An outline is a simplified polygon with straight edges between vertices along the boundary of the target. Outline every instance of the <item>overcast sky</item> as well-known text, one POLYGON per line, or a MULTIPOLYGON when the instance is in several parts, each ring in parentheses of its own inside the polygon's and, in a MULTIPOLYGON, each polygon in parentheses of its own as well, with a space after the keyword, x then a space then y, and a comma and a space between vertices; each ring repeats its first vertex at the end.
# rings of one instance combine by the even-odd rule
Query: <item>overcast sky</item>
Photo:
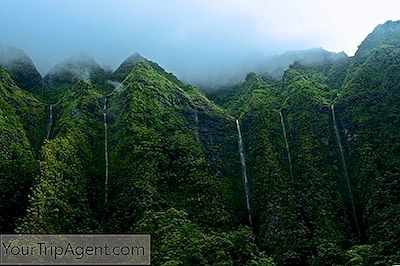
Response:
POLYGON ((400 20, 400 0, 394 0, 324 0, 168 0, 97 0, 0 0, 0 44, 12 45, 24 49, 31 57, 42 73, 46 72, 56 63, 69 55, 84 54, 92 55, 100 64, 114 68, 129 55, 136 51, 157 62, 168 70, 184 78, 192 73, 200 73, 225 68, 256 56, 274 54, 290 50, 320 47, 333 51, 344 51, 350 55, 354 54, 359 44, 375 26, 389 20, 400 20))

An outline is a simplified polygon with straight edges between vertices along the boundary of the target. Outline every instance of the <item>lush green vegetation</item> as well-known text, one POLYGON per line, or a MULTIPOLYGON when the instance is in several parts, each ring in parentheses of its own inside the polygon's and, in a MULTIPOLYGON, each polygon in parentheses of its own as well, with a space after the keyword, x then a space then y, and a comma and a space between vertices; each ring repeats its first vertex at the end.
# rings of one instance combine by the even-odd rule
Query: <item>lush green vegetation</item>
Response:
POLYGON ((399 218, 399 138, 398 134, 399 94, 399 23, 389 22, 380 26, 364 41, 355 57, 319 67, 306 67, 296 62, 286 71, 281 81, 276 81, 267 86, 252 75, 222 101, 231 112, 241 117, 247 157, 257 241, 262 250, 272 255, 278 264, 307 264, 390 265, 399 260, 398 246, 399 230, 396 222, 399 218), (333 129, 332 115, 329 109, 330 104, 335 104, 340 134, 345 150, 345 160, 355 204, 355 216, 352 210, 350 193, 346 186, 346 179, 333 129), (292 166, 289 165, 282 126, 280 122, 279 111, 283 114, 291 156, 292 166), (359 223, 358 231, 355 221, 359 223), (292 167, 293 179, 290 172, 292 167))
POLYGON ((28 91, 38 93, 42 92, 43 85, 42 78, 32 61, 25 52, 20 49, 14 47, 2 46, 0 43, 0 67, 4 68, 19 87, 28 91))
POLYGON ((103 171, 102 143, 103 139, 101 106, 100 104, 102 96, 88 83, 80 81, 54 106, 56 122, 51 132, 50 139, 46 140, 42 148, 41 157, 40 174, 32 191, 26 217, 19 222, 18 232, 63 233, 71 233, 94 232, 97 228, 100 214, 95 214, 100 211, 99 200, 102 196, 99 191, 102 183, 103 171))
POLYGON ((34 111, 27 103, 31 103, 36 107, 35 99, 29 94, 24 92, 18 88, 7 73, 0 69, 0 208, 1 212, 0 219, 0 232, 11 232, 15 226, 15 220, 25 214, 27 203, 29 190, 33 183, 35 177, 38 173, 38 164, 35 158, 35 152, 29 139, 26 130, 28 125, 23 122, 30 122, 25 115, 34 111))
POLYGON ((400 149, 399 137, 400 91, 399 81, 400 61, 400 49, 392 45, 381 45, 370 51, 367 56, 361 58, 357 57, 349 71, 349 75, 340 95, 339 108, 342 119, 342 132, 347 145, 347 156, 350 162, 350 174, 352 179, 359 218, 362 222, 363 243, 368 245, 359 247, 358 251, 368 250, 366 255, 369 262, 379 263, 383 265, 392 264, 400 260, 399 243, 396 239, 400 238, 400 231, 397 224, 400 217, 399 189, 400 181, 399 177, 400 161, 399 153, 400 149))
POLYGON ((112 230, 122 230, 140 217, 143 211, 150 208, 173 207, 187 211, 194 220, 216 226, 223 226, 229 224, 231 212, 222 192, 223 183, 217 178, 211 175, 205 156, 191 126, 185 116, 194 115, 193 104, 190 99, 181 88, 159 74, 144 61, 137 64, 132 72, 124 81, 124 90, 115 97, 110 97, 110 116, 114 117, 110 129, 110 146, 111 176, 116 177, 112 179, 110 195, 113 213, 111 223, 116 228, 112 230), (127 216, 126 212, 134 214, 127 216))
POLYGON ((44 91, 26 88, 16 82, 8 69, 0 71, 0 232, 39 233, 148 233, 152 235, 152 260, 155 265, 390 265, 400 262, 400 200, 399 196, 400 180, 400 22, 389 22, 377 27, 362 44, 354 57, 326 54, 326 61, 318 64, 294 62, 278 81, 268 76, 250 73, 242 83, 223 95, 216 95, 218 106, 196 88, 185 84, 156 64, 136 54, 130 57, 112 74, 99 67, 94 61, 69 62, 58 66, 44 79, 44 91), (239 155, 235 118, 240 120, 247 166, 253 223, 249 226, 239 155), (105 165, 105 139, 104 114, 107 123, 109 170, 108 196, 106 202, 105 165), (53 122, 49 125, 49 103, 52 103, 53 122), (123 83, 113 89, 109 78, 123 83))
POLYGON ((185 212, 176 210, 172 208, 165 211, 159 212, 147 212, 134 228, 134 233, 145 233, 152 232, 153 241, 154 257, 153 263, 156 265, 242 265, 265 266, 271 266, 275 265, 272 259, 259 252, 257 247, 254 243, 254 237, 251 231, 246 227, 241 227, 234 231, 220 232, 212 232, 203 229, 189 220, 188 216, 185 212))
POLYGON ((88 81, 101 92, 105 93, 111 91, 113 87, 106 82, 111 78, 111 71, 103 69, 95 60, 89 57, 83 57, 81 58, 70 58, 56 65, 44 78, 43 92, 42 95, 47 101, 53 103, 63 97, 66 92, 68 92, 78 80, 84 80, 88 81))

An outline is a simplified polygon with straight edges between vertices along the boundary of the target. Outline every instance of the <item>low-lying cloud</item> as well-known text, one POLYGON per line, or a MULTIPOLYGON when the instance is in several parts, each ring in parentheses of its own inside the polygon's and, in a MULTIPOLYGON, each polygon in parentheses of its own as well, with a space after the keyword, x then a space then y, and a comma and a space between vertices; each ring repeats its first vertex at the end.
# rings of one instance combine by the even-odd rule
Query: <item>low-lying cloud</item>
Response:
POLYGON ((237 79, 239 73, 251 70, 259 65, 259 61, 284 51, 320 47, 337 52, 344 50, 347 54, 352 55, 362 40, 377 25, 390 19, 395 20, 400 18, 400 2, 396 0, 367 1, 357 0, 352 1, 338 0, 319 1, 315 0, 211 0, 173 1, 153 0, 148 1, 130 0, 97 1, 93 0, 61 0, 57 1, 39 0, 5 0, 0 2, 1 43, 21 48, 31 56, 42 75, 46 74, 54 65, 72 54, 83 53, 91 55, 103 66, 107 66, 114 69, 130 54, 137 52, 159 64, 187 82, 203 83, 212 82, 216 84, 237 79))

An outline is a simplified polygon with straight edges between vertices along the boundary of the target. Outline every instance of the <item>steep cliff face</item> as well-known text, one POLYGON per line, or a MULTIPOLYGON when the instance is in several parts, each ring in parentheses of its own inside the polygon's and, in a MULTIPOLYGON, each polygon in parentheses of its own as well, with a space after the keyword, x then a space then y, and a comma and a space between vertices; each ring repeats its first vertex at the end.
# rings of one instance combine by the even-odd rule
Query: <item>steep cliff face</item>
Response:
POLYGON ((19 218, 25 213, 28 199, 28 194, 36 176, 39 171, 38 164, 35 158, 36 151, 35 147, 39 141, 43 141, 44 138, 41 129, 40 121, 46 123, 43 118, 44 110, 44 106, 32 95, 18 88, 7 72, 0 69, 0 175, 0 193, 1 197, 0 206, 1 211, 0 224, 0 232, 12 232, 15 226, 15 220, 19 218))
MULTIPOLYGON (((390 38, 387 43, 381 41, 367 53, 360 51, 355 57, 347 78, 339 97, 339 113, 342 125, 342 133, 347 149, 347 156, 350 160, 349 173, 355 188, 355 198, 358 209, 358 215, 362 221, 362 229, 365 242, 372 245, 375 257, 371 260, 389 264, 394 262, 399 256, 397 243, 393 242, 394 236, 398 237, 400 233, 398 229, 391 225, 400 217, 400 204, 398 196, 399 183, 398 179, 400 163, 399 156, 399 106, 400 88, 399 84, 400 58, 400 50, 398 45, 394 45, 390 38), (392 256, 384 257, 385 249, 392 256)), ((378 27, 378 33, 373 33, 369 36, 381 33, 382 29, 378 27)), ((395 36, 395 32, 390 31, 390 36, 395 36)))
POLYGON ((58 103, 53 106, 54 120, 50 135, 43 145, 41 152, 40 175, 32 191, 27 211, 26 217, 19 222, 18 232, 25 233, 35 232, 40 233, 76 233, 93 232, 97 229, 101 214, 101 206, 103 175, 104 163, 102 155, 103 130, 102 125, 102 108, 100 104, 102 97, 93 86, 88 83, 81 81, 74 85, 71 89, 58 103))
POLYGON ((223 153, 232 156, 230 152, 236 140, 228 135, 234 134, 234 122, 225 113, 210 102, 194 88, 182 87, 180 83, 175 83, 163 76, 147 62, 143 61, 137 64, 123 83, 123 88, 110 96, 110 197, 112 209, 119 210, 112 214, 112 224, 121 230, 130 227, 146 208, 158 209, 168 207, 184 210, 197 222, 215 226, 226 226, 235 222, 232 216, 232 202, 234 198, 229 190, 236 178, 240 180, 239 176, 234 174, 233 168, 223 164, 224 160, 217 156, 223 153), (221 133, 228 139, 218 142, 222 137, 221 133), (218 128, 224 131, 213 135, 218 128), (212 122, 217 128, 210 128, 212 122), (126 213, 133 213, 128 217, 126 213), (126 154, 127 147, 130 152, 126 154))
POLYGON ((0 69, 0 77, 2 84, 2 88, 0 92, 0 97, 6 102, 13 107, 14 111, 18 116, 22 124, 28 139, 36 154, 37 154, 44 140, 47 122, 47 105, 33 94, 26 91, 18 87, 7 72, 0 69))
POLYGON ((281 82, 261 78, 254 74, 248 76, 245 82, 239 87, 226 105, 234 113, 241 118, 249 175, 251 202, 253 206, 254 225, 261 247, 266 251, 275 255, 275 260, 283 264, 304 263, 321 263, 325 261, 340 263, 344 245, 352 238, 349 227, 352 220, 351 207, 346 198, 345 182, 340 182, 340 165, 330 112, 330 105, 333 101, 336 91, 327 85, 327 78, 323 71, 295 63, 285 73, 281 82))
MULTIPOLYGON (((80 81, 68 88, 59 101, 51 105, 52 124, 47 139, 41 149, 40 164, 40 174, 33 186, 25 216, 17 221, 17 233, 75 233, 108 232, 120 233, 139 232, 153 233, 156 241, 180 235, 179 239, 171 240, 175 246, 188 229, 193 231, 190 241, 197 250, 210 250, 209 240, 216 244, 212 253, 222 257, 205 256, 201 259, 191 253, 182 252, 177 259, 183 263, 189 261, 194 263, 199 260, 215 263, 227 260, 246 263, 250 260, 269 260, 260 253, 254 244, 252 232, 246 228, 238 228, 246 219, 244 192, 241 178, 235 124, 234 119, 210 101, 197 89, 179 82, 174 82, 176 78, 165 72, 158 66, 142 61, 137 63, 126 79, 109 94, 101 94, 102 90, 85 81, 80 81), (173 226, 177 220, 183 221, 169 230, 152 228, 154 216, 163 217, 173 226), (239 249, 240 244, 252 250, 251 255, 239 249), (238 259, 231 252, 244 253, 238 259), (245 239, 241 244, 237 239, 245 239)), ((155 261, 169 261, 159 249, 172 248, 159 246, 155 250, 155 261)))
POLYGON ((377 27, 365 40, 354 57, 339 56, 340 60, 325 60, 323 64, 292 63, 279 80, 253 73, 248 74, 245 81, 218 99, 219 107, 196 88, 185 84, 156 64, 136 54, 128 58, 112 75, 90 60, 60 64, 47 76, 44 97, 28 91, 13 80, 13 71, 4 67, 0 72, 0 232, 39 233, 151 233, 153 240, 153 263, 169 265, 274 265, 274 261, 280 265, 390 265, 399 261, 400 177, 400 63, 399 22, 389 22, 377 27))
POLYGON ((261 248, 276 255, 275 260, 281 263, 343 263, 357 255, 367 264, 376 263, 391 264, 399 258, 397 243, 392 242, 400 233, 393 225, 400 214, 398 194, 399 157, 398 134, 399 60, 399 22, 388 22, 377 27, 360 46, 355 56, 323 67, 307 67, 296 61, 285 73, 281 81, 272 81, 268 87, 264 79, 250 74, 245 82, 221 101, 233 115, 241 116, 247 157, 256 231, 261 248), (285 243, 289 231, 291 240, 285 243), (347 253, 344 251, 353 246, 347 253))

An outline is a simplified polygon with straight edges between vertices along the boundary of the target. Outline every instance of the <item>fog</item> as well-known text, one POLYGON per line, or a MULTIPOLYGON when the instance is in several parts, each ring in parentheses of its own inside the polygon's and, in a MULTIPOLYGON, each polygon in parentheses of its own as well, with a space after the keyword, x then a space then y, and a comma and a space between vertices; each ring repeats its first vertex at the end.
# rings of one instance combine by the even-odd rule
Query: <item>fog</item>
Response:
POLYGON ((58 63, 73 55, 80 54, 90 55, 103 67, 114 69, 129 55, 136 52, 157 63, 183 80, 190 83, 222 85, 227 82, 236 82, 247 72, 260 69, 271 56, 287 51, 321 47, 327 50, 337 52, 343 51, 350 55, 354 54, 359 44, 375 26, 389 20, 400 20, 400 2, 396 0, 366 1, 329 0, 325 1, 311 0, 199 0, 179 1, 150 0, 146 1, 128 0, 97 1, 93 0, 1 0, 0 5, 0 44, 14 46, 22 49, 30 56, 43 76, 58 63))
POLYGON ((124 86, 122 83, 114 81, 108 80, 107 83, 111 85, 114 88, 113 93, 116 93, 117 95, 122 92, 123 92, 124 86))
POLYGON ((95 71, 97 67, 98 68, 101 68, 91 56, 85 55, 81 54, 83 55, 75 55, 67 58, 56 64, 49 72, 50 75, 53 74, 60 72, 66 71, 70 72, 76 77, 82 79, 88 80, 90 77, 91 71, 95 71))

